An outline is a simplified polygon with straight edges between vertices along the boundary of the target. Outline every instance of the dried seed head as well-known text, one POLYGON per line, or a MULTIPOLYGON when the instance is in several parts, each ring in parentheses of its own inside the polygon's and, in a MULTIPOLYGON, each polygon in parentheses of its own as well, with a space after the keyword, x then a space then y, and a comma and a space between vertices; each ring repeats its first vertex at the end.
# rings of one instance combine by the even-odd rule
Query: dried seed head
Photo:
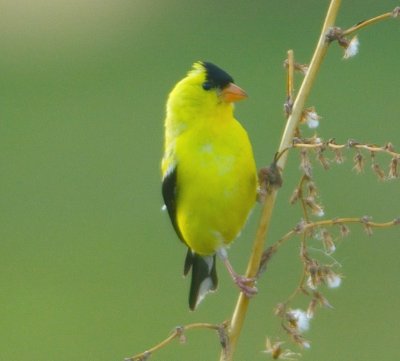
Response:
POLYGON ((333 271, 330 266, 322 266, 320 269, 320 276, 323 282, 330 288, 336 288, 340 286, 341 282, 341 276, 333 271))
POLYGON ((297 70, 303 74, 303 75, 307 75, 309 67, 307 64, 303 64, 295 63, 295 70, 297 70))
POLYGON ((351 148, 357 146, 355 145, 359 145, 361 143, 353 139, 349 139, 347 143, 347 147, 351 148))
POLYGON ((304 123, 307 124, 310 129, 314 129, 317 128, 322 117, 318 115, 315 109, 315 107, 309 107, 311 108, 304 109, 301 118, 300 122, 304 124, 304 123))
POLYGON ((305 200, 305 204, 311 209, 311 211, 315 216, 322 217, 324 216, 324 211, 322 206, 317 203, 316 202, 314 197, 310 196, 309 196, 304 199, 305 200))
POLYGON ((311 346, 310 342, 307 340, 301 335, 297 333, 294 333, 289 336, 291 336, 293 341, 301 347, 307 349, 309 349, 311 346))
POLYGON ((311 180, 307 182, 308 195, 311 197, 316 197, 318 194, 318 190, 315 183, 311 180))
POLYGON ((356 35, 349 41, 347 46, 345 49, 344 55, 343 58, 346 59, 353 57, 358 54, 359 48, 360 43, 359 42, 357 35, 356 35))
MULTIPOLYGON (((307 64, 302 64, 295 62, 294 63, 294 70, 300 72, 304 75, 306 75, 309 67, 307 64)), ((283 65, 285 69, 287 69, 289 65, 289 63, 288 59, 285 59, 283 65)))
POLYGON ((333 307, 329 302, 320 292, 316 291, 315 290, 314 295, 313 293, 314 297, 318 302, 320 306, 329 308, 333 308, 333 307))
POLYGON ((307 313, 304 311, 300 309, 294 309, 296 310, 291 310, 286 313, 286 320, 288 323, 289 327, 294 329, 297 332, 302 333, 308 330, 309 326, 310 318, 307 317, 307 313))
POLYGON ((383 148, 384 149, 388 151, 389 152, 394 152, 394 147, 392 143, 388 142, 388 144, 387 142, 383 148))
POLYGON ((300 157, 301 159, 300 164, 300 168, 304 173, 307 177, 311 178, 312 176, 312 167, 309 157, 307 149, 302 149, 300 153, 300 157))
POLYGON ((318 278, 315 277, 315 278, 310 275, 307 280, 306 285, 307 283, 307 287, 308 287, 312 290, 316 290, 320 282, 319 283, 318 278))
POLYGON ((321 205, 317 204, 315 204, 314 208, 312 210, 313 214, 318 217, 323 217, 325 214, 324 210, 321 205))
POLYGON ((320 292, 314 290, 313 295, 313 296, 308 306, 307 311, 307 315, 310 319, 314 317, 316 310, 318 306, 332 308, 332 307, 329 302, 320 292))
POLYGON ((340 286, 341 282, 341 276, 333 271, 330 266, 320 266, 316 263, 307 269, 309 276, 306 283, 310 289, 315 291, 321 283, 325 284, 330 288, 336 288, 340 286))
POLYGON ((294 228, 293 231, 299 234, 303 232, 306 225, 307 224, 305 220, 302 219, 294 228))
POLYGON ((309 304, 307 310, 307 316, 310 320, 311 319, 314 317, 316 310, 316 309, 318 305, 318 300, 316 298, 312 298, 312 299, 309 304))
POLYGON ((390 142, 388 142, 384 147, 384 149, 390 152, 394 152, 394 147, 392 143, 390 142))
POLYGON ((337 274, 332 271, 328 273, 325 278, 326 283, 329 288, 335 288, 339 287, 341 283, 341 279, 340 275, 337 274))
POLYGON ((359 152, 357 152, 353 159, 354 163, 354 167, 353 168, 357 173, 361 173, 363 171, 364 167, 364 156, 359 152))
POLYGON ((327 254, 332 254, 336 249, 335 243, 334 243, 332 235, 325 229, 321 232, 324 248, 327 254))
POLYGON ((370 224, 370 222, 372 218, 368 216, 363 216, 360 221, 361 221, 362 225, 363 223, 364 230, 368 236, 371 236, 373 234, 372 227, 370 224))
POLYGON ((399 158, 395 157, 394 156, 391 160, 389 167, 388 178, 389 179, 394 179, 399 177, 398 168, 399 158))
POLYGON ((350 229, 346 226, 348 225, 342 224, 339 225, 340 229, 340 233, 342 237, 345 237, 349 235, 350 231, 350 229))
POLYGON ((372 217, 367 215, 366 215, 362 217, 361 218, 361 222, 366 223, 370 222, 372 219, 372 217))
POLYGON ((376 152, 372 151, 370 152, 371 160, 371 167, 373 171, 378 177, 378 179, 382 181, 383 180, 385 179, 385 174, 376 160, 375 153, 376 152))
POLYGON ((324 152, 325 148, 321 146, 317 148, 317 156, 318 160, 325 170, 327 170, 330 168, 329 161, 326 157, 325 159, 324 152))
POLYGON ((263 253, 261 257, 261 259, 258 271, 257 270, 256 278, 258 278, 260 277, 262 273, 264 273, 267 268, 267 265, 270 260, 275 253, 276 253, 278 247, 276 242, 275 244, 267 248, 263 253))
POLYGON ((321 147, 324 146, 324 145, 321 138, 316 136, 315 134, 313 137, 309 139, 310 144, 313 144, 321 146, 321 147))
POLYGON ((270 354, 273 359, 280 359, 283 352, 281 345, 284 343, 282 342, 276 342, 272 343, 270 339, 267 336, 266 343, 266 347, 264 351, 266 353, 270 354))
POLYGON ((339 149, 334 149, 335 157, 335 159, 334 157, 336 163, 338 164, 342 164, 344 161, 343 155, 341 150, 339 149))
POLYGON ((400 6, 399 6, 395 8, 392 12, 391 16, 394 18, 396 18, 400 16, 400 6))
POLYGON ((380 166, 377 162, 373 161, 371 165, 371 167, 373 171, 377 176, 380 181, 383 181, 385 178, 385 174, 381 167, 380 166))
POLYGON ((281 346, 285 343, 279 341, 271 342, 271 341, 267 336, 266 343, 266 347, 264 351, 263 352, 271 355, 272 359, 276 360, 277 359, 281 360, 294 361, 298 359, 301 355, 299 353, 295 353, 288 349, 282 349, 282 347, 281 346))
POLYGON ((179 341, 182 344, 186 343, 186 336, 184 332, 184 327, 182 326, 177 326, 175 330, 176 333, 179 341))
POLYGON ((321 276, 320 267, 317 262, 317 261, 314 260, 308 263, 307 270, 309 276, 306 283, 309 288, 313 290, 314 290, 318 287, 321 282, 321 276))
POLYGON ((301 242, 300 251, 300 257, 303 262, 303 263, 307 265, 307 267, 311 267, 316 264, 318 264, 317 261, 309 257, 308 250, 305 243, 303 242, 301 242))
POLYGON ((364 224, 364 230, 367 235, 368 236, 372 236, 373 233, 372 228, 369 224, 364 224))

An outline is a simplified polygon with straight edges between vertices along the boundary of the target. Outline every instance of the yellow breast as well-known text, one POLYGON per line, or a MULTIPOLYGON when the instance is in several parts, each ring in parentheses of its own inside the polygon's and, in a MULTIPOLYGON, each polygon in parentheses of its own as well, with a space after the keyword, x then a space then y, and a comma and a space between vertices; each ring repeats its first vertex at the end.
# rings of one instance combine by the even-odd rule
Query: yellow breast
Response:
POLYGON ((246 222, 248 215, 256 200, 257 184, 256 167, 251 146, 245 131, 235 119, 231 118, 227 121, 211 123, 206 127, 194 127, 176 139, 175 150, 177 166, 177 223, 185 241, 192 250, 201 255, 211 255, 221 246, 231 243, 236 237, 246 222))

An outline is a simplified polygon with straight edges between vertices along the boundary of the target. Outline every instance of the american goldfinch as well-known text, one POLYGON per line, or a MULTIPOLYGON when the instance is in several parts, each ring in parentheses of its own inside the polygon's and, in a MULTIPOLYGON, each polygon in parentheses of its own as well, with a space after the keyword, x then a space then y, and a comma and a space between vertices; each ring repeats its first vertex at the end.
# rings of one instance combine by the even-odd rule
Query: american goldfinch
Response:
POLYGON ((257 173, 252 148, 247 133, 233 115, 234 103, 247 97, 246 93, 234 83, 233 78, 226 72, 210 62, 196 62, 185 78, 178 82, 169 95, 166 108, 164 153, 161 166, 162 170, 162 194, 173 226, 179 238, 188 248, 184 269, 184 276, 192 271, 191 284, 189 296, 189 306, 193 311, 208 292, 217 289, 216 258, 217 253, 241 291, 250 296, 257 291, 249 279, 239 275, 234 271, 228 260, 226 248, 240 233, 257 198, 257 173))

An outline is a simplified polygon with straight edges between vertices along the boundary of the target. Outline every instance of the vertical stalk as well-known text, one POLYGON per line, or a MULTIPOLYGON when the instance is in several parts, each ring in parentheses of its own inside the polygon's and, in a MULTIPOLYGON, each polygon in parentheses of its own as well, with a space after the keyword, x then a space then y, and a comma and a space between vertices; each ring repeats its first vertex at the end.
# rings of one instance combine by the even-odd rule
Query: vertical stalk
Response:
MULTIPOLYGON (((319 40, 315 50, 307 73, 303 81, 298 94, 292 108, 292 112, 287 121, 278 151, 281 152, 290 146, 297 126, 298 126, 304 107, 306 101, 322 62, 326 54, 329 44, 326 39, 326 33, 334 25, 341 2, 341 0, 331 0, 321 32, 319 40)), ((255 277, 258 269, 263 251, 267 231, 268 231, 273 209, 278 191, 274 189, 267 194, 260 219, 246 273, 246 277, 255 277)), ((249 303, 249 299, 240 292, 231 321, 229 331, 229 346, 227 352, 221 352, 220 361, 232 361, 237 344, 244 322, 248 308, 249 303)), ((278 161, 277 165, 283 170, 286 164, 288 152, 284 152, 278 161)))

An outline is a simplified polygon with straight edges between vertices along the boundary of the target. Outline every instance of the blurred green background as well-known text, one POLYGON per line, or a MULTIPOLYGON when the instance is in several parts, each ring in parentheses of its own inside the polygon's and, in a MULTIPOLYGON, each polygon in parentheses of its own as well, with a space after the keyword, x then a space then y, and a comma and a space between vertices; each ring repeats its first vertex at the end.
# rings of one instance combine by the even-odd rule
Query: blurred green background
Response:
MULTIPOLYGON (((238 105, 236 113, 250 134, 259 166, 269 163, 278 145, 284 122, 282 107, 285 96, 285 74, 282 63, 289 48, 294 48, 297 61, 308 63, 329 1, 258 0, 252 1, 114 0, 5 1, 1 3, 0 172, 0 360, 75 361, 81 360, 116 361, 142 351, 164 338, 177 325, 200 321, 218 323, 230 317, 238 294, 224 269, 219 264, 220 290, 206 299, 196 312, 188 312, 187 299, 189 281, 181 277, 185 250, 176 237, 161 206, 159 161, 162 153, 164 107, 167 93, 197 59, 211 60, 228 71, 251 97, 238 105)), ((399 340, 400 252, 399 229, 377 231, 368 239, 358 225, 354 226, 349 237, 339 243, 335 259, 342 264, 343 284, 339 289, 323 291, 335 308, 320 310, 307 335, 313 346, 303 354, 302 360, 400 360, 399 340)), ((398 46, 400 23, 392 20, 360 32, 360 55, 348 61, 342 61, 342 50, 333 44, 307 105, 315 105, 323 118, 318 135, 344 142, 349 138, 381 144, 391 141, 400 148, 398 46)), ((315 173, 327 217, 372 215, 375 221, 389 220, 400 215, 399 181, 379 182, 368 167, 361 176, 352 171, 352 152, 346 152, 346 162, 326 172, 316 166, 315 173)), ((284 337, 271 309, 291 293, 299 277, 298 240, 293 238, 277 255, 259 284, 260 293, 252 302, 235 360, 267 360, 262 352, 266 335, 284 337)), ((153 360, 218 360, 219 347, 215 334, 201 330, 189 332, 187 345, 173 344, 154 355, 153 360)), ((300 210, 287 204, 299 176, 297 153, 291 155, 269 235, 271 241, 279 238, 299 221, 300 210)), ((344 27, 394 8, 399 1, 343 1, 338 24, 344 27)), ((243 272, 260 211, 258 206, 241 237, 230 250, 231 261, 243 272)), ((293 306, 304 306, 306 298, 300 297, 293 306)), ((386 170, 389 157, 378 157, 386 170)))

